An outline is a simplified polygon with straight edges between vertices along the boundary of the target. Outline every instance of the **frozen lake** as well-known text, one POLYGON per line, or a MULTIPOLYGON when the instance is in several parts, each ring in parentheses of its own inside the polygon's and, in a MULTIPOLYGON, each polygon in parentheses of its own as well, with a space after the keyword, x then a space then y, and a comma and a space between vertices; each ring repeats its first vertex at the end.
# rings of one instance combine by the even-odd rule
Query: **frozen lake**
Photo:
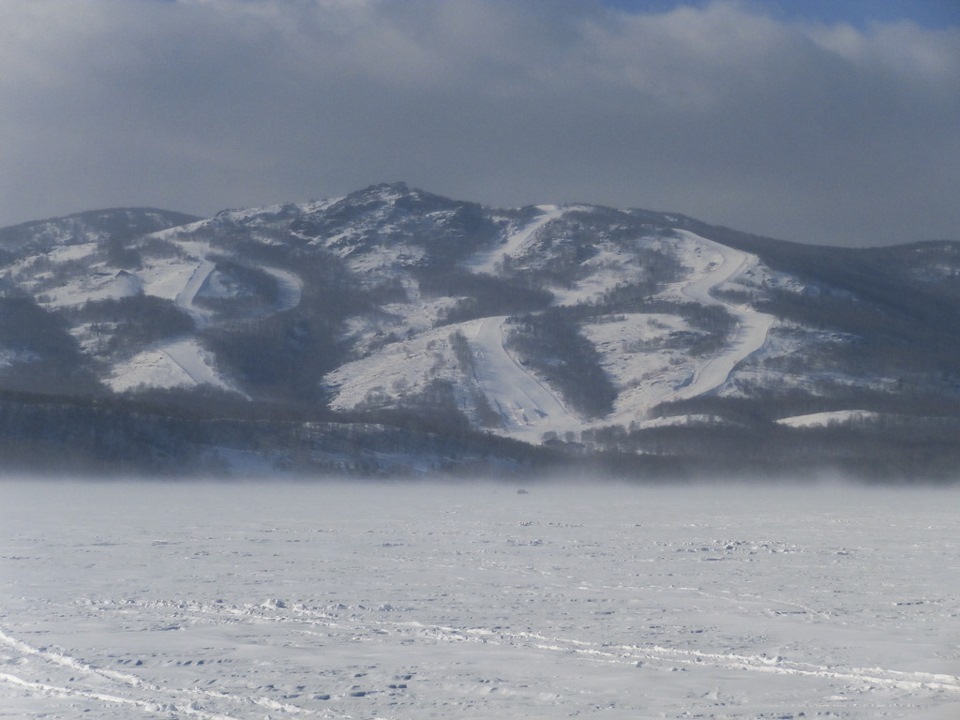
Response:
POLYGON ((118 484, 0 482, 0 718, 236 718, 687 718, 960 718, 960 568, 958 491, 808 487, 801 489, 738 486, 673 488, 537 485, 520 495, 516 485, 362 484, 118 484))

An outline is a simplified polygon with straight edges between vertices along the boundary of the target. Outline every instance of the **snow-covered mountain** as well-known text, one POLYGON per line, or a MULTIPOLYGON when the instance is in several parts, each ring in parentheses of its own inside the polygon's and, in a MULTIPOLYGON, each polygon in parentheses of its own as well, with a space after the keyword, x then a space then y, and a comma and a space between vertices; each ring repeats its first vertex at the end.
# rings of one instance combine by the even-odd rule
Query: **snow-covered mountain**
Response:
POLYGON ((65 441, 50 406, 91 415, 94 436, 69 440, 96 466, 111 464, 127 439, 124 430, 99 451, 105 417, 145 418, 122 427, 143 427, 140 446, 152 459, 181 457, 209 468, 384 470, 486 467, 495 457, 504 467, 588 457, 634 474, 677 459, 726 469, 838 465, 884 462, 894 476, 913 471, 921 437, 936 450, 919 471, 941 476, 954 442, 936 443, 956 430, 960 411, 960 243, 936 242, 862 251, 794 244, 746 235, 677 215, 580 205, 494 209, 392 184, 369 187, 343 198, 218 213, 208 220, 143 208, 101 211, 0 229, 0 405, 9 427, 26 413, 40 429, 7 431, 8 452, 20 453, 24 442, 65 441), (177 430, 159 441, 156 418, 177 430), (185 424, 205 430, 202 440, 183 430, 185 424))

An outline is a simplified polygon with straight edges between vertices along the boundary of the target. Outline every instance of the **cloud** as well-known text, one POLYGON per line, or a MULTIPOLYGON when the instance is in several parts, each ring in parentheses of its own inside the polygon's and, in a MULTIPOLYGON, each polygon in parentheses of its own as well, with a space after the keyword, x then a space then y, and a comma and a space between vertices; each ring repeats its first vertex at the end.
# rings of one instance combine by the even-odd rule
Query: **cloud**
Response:
POLYGON ((602 4, 557 0, 175 0, 5 0, 0 13, 0 225, 99 206, 146 204, 207 214, 223 208, 341 194, 373 182, 402 179, 435 192, 502 205, 558 201, 585 201, 677 211, 753 232, 809 242, 867 244, 960 236, 960 28, 926 29, 907 22, 868 25, 865 29, 779 20, 743 3, 718 2, 645 14, 622 12, 602 4))

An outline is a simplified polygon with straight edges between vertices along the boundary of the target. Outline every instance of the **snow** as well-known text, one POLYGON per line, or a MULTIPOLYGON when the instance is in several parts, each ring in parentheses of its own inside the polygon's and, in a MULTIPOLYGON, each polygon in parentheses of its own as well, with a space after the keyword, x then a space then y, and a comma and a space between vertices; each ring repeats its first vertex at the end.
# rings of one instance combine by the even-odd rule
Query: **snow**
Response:
POLYGON ((84 259, 97 252, 99 248, 99 244, 95 242, 91 242, 73 245, 56 247, 50 250, 46 255, 53 263, 61 263, 71 261, 84 259))
MULTIPOLYGON (((114 391, 124 391, 143 386, 164 388, 175 387, 190 387, 204 384, 236 392, 237 388, 219 373, 213 357, 193 337, 180 337, 150 348, 115 366, 106 382, 114 391)), ((193 319, 197 329, 201 330, 211 323, 210 313, 197 305, 195 301, 198 293, 216 268, 214 261, 204 259, 188 262, 163 262, 150 265, 145 271, 148 281, 145 289, 151 294, 170 299, 193 319)), ((275 308, 277 312, 295 307, 301 300, 302 280, 292 272, 263 266, 264 271, 276 278, 278 283, 278 301, 275 308)))
POLYGON ((424 332, 408 340, 391 342, 364 358, 343 364, 324 377, 325 383, 335 391, 330 406, 335 409, 351 409, 370 400, 390 404, 398 398, 415 395, 433 380, 460 381, 461 375, 458 364, 450 346, 449 335, 465 326, 451 325, 424 332))
POLYGON ((139 717, 253 720, 302 717, 436 720, 442 718, 814 718, 926 720, 955 717, 960 690, 956 604, 960 547, 955 541, 957 490, 896 491, 823 485, 795 489, 732 485, 661 488, 611 485, 584 479, 580 485, 532 484, 525 495, 507 484, 218 484, 0 482, 0 700, 0 717, 28 720, 85 717, 112 720, 139 717))
POLYGON ((539 442, 545 432, 562 432, 579 430, 584 422, 568 409, 552 389, 519 363, 504 347, 504 324, 507 317, 487 317, 474 325, 472 333, 467 335, 476 366, 476 379, 491 405, 502 417, 504 434, 532 442, 539 442))
POLYGON ((139 294, 143 289, 138 277, 127 273, 97 272, 88 277, 79 278, 42 293, 44 305, 51 308, 60 308, 81 305, 85 303, 106 300, 116 300, 139 294))
POLYGON ((206 262, 204 258, 212 251, 209 243, 186 240, 180 237, 186 227, 192 227, 191 225, 150 234, 148 238, 168 238, 172 232, 177 245, 184 254, 180 257, 143 257, 143 268, 136 271, 137 276, 141 278, 145 294, 169 300, 176 300, 178 294, 182 292, 195 272, 206 262))
POLYGON ((278 287, 277 302, 274 312, 282 312, 295 308, 300 304, 302 296, 303 280, 293 272, 261 265, 259 269, 275 278, 278 287))
POLYGON ((854 422, 867 419, 877 418, 880 414, 872 411, 858 410, 840 410, 789 417, 778 419, 777 423, 785 426, 799 428, 827 427, 834 424, 840 424, 854 422))
MULTIPOLYGON (((191 337, 180 337, 149 348, 114 366, 106 384, 118 392, 144 387, 170 388, 175 387, 191 387, 204 384, 230 390, 236 389, 223 379, 217 371, 212 357, 191 337)), ((143 289, 149 294, 170 299, 193 319, 198 330, 209 325, 209 314, 195 305, 196 295, 216 266, 211 260, 160 262, 148 265, 143 274, 147 278, 143 289)))
MULTIPOLYGON (((664 297, 725 307, 737 320, 736 330, 722 350, 711 357, 697 358, 667 346, 672 334, 691 330, 681 317, 665 314, 624 313, 584 326, 584 333, 594 344, 619 392, 612 414, 593 422, 587 421, 565 406, 562 398, 548 383, 517 362, 503 346, 503 316, 423 332, 411 339, 370 348, 368 356, 343 366, 326 376, 335 391, 332 407, 346 410, 374 398, 391 402, 422 389, 431 379, 445 379, 463 385, 447 337, 458 328, 469 339, 476 366, 476 377, 471 377, 503 422, 494 432, 536 444, 548 433, 577 432, 589 427, 643 421, 657 404, 711 392, 725 384, 736 367, 764 346, 774 317, 712 296, 717 288, 757 271, 758 258, 679 229, 675 244, 689 270, 688 278, 666 290, 664 297)), ((468 265, 474 271, 489 271, 504 257, 520 253, 542 226, 570 209, 541 205, 541 215, 510 236, 503 246, 468 265)), ((610 251, 595 258, 597 272, 560 300, 581 301, 611 284, 610 278, 629 273, 625 259, 610 251)), ((394 324, 386 323, 378 331, 384 335, 390 328, 421 330, 430 314, 415 293, 408 289, 412 303, 400 303, 384 308, 396 316, 394 324)), ((375 329, 369 319, 355 318, 349 334, 359 338, 375 329)))
POLYGON ((754 311, 750 306, 733 303, 714 297, 715 290, 748 274, 756 274, 759 259, 755 256, 732 249, 687 231, 673 230, 678 236, 673 246, 688 269, 686 279, 667 288, 661 295, 664 299, 722 306, 736 318, 737 324, 733 335, 719 352, 710 357, 700 358, 669 347, 669 339, 673 334, 692 331, 684 319, 674 315, 634 313, 618 314, 584 326, 583 331, 602 357, 602 365, 620 391, 613 412, 597 424, 626 424, 645 421, 650 411, 660 403, 695 397, 721 388, 743 361, 764 347, 775 317, 754 311))
POLYGON ((550 285, 549 289, 554 296, 554 306, 569 306, 593 302, 601 299, 606 292, 619 285, 638 282, 643 276, 645 271, 627 247, 609 248, 601 240, 598 244, 597 254, 581 264, 581 270, 590 274, 569 286, 550 285))
POLYGON ((502 244, 484 253, 479 253, 466 263, 465 267, 473 272, 492 274, 496 272, 496 268, 507 257, 518 257, 531 240, 535 238, 538 231, 546 224, 561 217, 570 209, 554 205, 540 205, 536 207, 540 212, 539 216, 507 237, 502 244))
POLYGON ((346 263, 349 269, 363 277, 371 275, 392 277, 396 274, 397 268, 413 265, 427 256, 424 249, 415 245, 401 244, 394 245, 382 245, 371 251, 353 254, 354 247, 340 248, 337 254, 347 258, 346 263))
POLYGON ((115 391, 122 392, 144 386, 160 388, 189 387, 206 384, 223 389, 237 392, 236 388, 219 374, 211 355, 202 348, 197 341, 191 338, 181 338, 137 354, 128 360, 114 366, 111 376, 104 382, 115 391))
POLYGON ((685 414, 683 415, 667 416, 640 421, 634 425, 638 429, 645 429, 665 427, 672 427, 694 425, 706 425, 722 423, 729 424, 729 421, 719 416, 707 414, 685 414))
POLYGON ((603 424, 627 424, 644 416, 648 409, 657 404, 693 373, 695 360, 682 350, 663 347, 672 334, 690 330, 687 324, 680 316, 651 313, 628 313, 610 317, 601 322, 586 324, 583 328, 584 335, 592 342, 603 359, 601 363, 619 391, 613 413, 603 420, 603 424))
POLYGON ((176 305, 193 319, 198 329, 202 329, 207 326, 209 319, 208 313, 199 309, 195 304, 196 295, 216 266, 214 262, 207 260, 203 260, 194 267, 188 279, 177 293, 174 299, 176 305))
MULTIPOLYGON (((116 391, 124 391, 142 387, 191 387, 204 384, 236 392, 241 392, 217 370, 214 357, 202 347, 195 338, 187 336, 160 343, 114 366, 106 384, 116 391)), ((206 243, 186 242, 182 244, 194 259, 147 259, 142 270, 136 276, 127 274, 145 293, 171 300, 193 319, 197 331, 202 330, 213 322, 212 313, 196 304, 197 296, 216 269, 216 262, 205 258, 211 250, 206 243)), ((278 312, 296 307, 300 303, 302 292, 302 280, 293 272, 260 265, 260 269, 274 277, 278 284, 278 299, 273 311, 278 312)))
POLYGON ((145 294, 169 300, 174 301, 190 280, 198 268, 200 261, 186 262, 181 260, 153 261, 143 270, 138 273, 142 280, 145 294))
POLYGON ((666 401, 688 399, 716 389, 725 383, 736 366, 764 345, 769 330, 775 320, 774 316, 758 312, 749 306, 730 303, 713 298, 712 290, 746 270, 751 264, 757 262, 757 258, 686 231, 676 230, 681 236, 699 243, 720 255, 720 261, 698 280, 683 286, 681 292, 690 299, 705 305, 722 305, 737 318, 737 326, 733 340, 718 354, 697 369, 689 384, 664 399, 666 401))

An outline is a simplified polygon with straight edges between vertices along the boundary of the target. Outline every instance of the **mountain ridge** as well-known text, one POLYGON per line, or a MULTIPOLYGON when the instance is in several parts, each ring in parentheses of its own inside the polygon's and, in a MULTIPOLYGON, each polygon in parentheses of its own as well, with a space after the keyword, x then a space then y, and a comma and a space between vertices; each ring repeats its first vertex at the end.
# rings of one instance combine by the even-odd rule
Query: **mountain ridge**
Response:
MULTIPOLYGON (((932 241, 866 250, 803 245, 749 235, 677 214, 577 204, 492 208, 391 183, 374 185, 340 198, 221 212, 209 219, 144 208, 101 210, 0 229, 0 404, 43 427, 32 435, 13 434, 8 453, 27 442, 65 442, 49 398, 70 398, 71 413, 90 412, 92 426, 125 438, 105 413, 160 415, 190 427, 212 413, 232 420, 194 444, 187 433, 158 456, 161 432, 154 422, 141 423, 143 470, 187 474, 197 467, 233 475, 258 472, 431 474, 485 469, 522 472, 529 463, 554 470, 571 462, 637 477, 662 473, 686 476, 712 464, 728 473, 821 473, 832 467, 869 477, 949 477, 956 450, 949 438, 960 418, 960 311, 960 242, 932 241), (322 421, 327 429, 365 428, 347 460, 303 428, 322 421), (377 434, 406 437, 386 455, 375 450, 377 434), (261 443, 252 431, 258 414, 275 423, 261 443)), ((89 450, 75 437, 61 455, 89 450)), ((113 443, 94 464, 109 469, 113 443)))

